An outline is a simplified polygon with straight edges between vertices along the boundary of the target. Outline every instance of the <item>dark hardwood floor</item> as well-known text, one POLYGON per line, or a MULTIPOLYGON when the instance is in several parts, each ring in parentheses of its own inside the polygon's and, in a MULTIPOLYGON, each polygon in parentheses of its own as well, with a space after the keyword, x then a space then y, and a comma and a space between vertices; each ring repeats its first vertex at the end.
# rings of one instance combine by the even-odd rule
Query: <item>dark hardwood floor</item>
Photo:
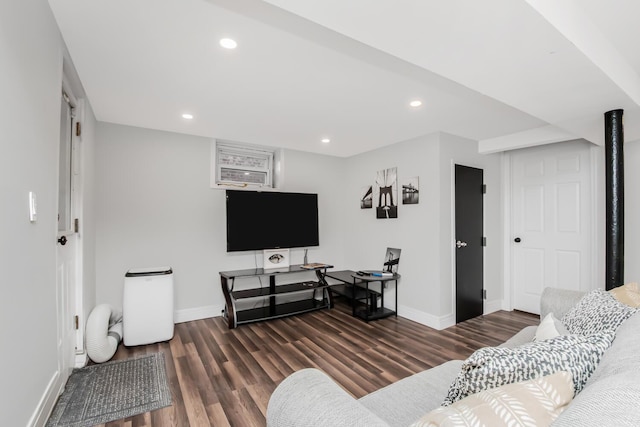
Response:
POLYGON ((107 427, 180 426, 264 426, 267 404, 272 391, 286 376, 302 368, 315 367, 325 371, 340 385, 357 398, 405 377, 455 358, 464 359, 480 347, 497 345, 513 335, 522 328, 539 322, 538 316, 520 312, 498 312, 473 319, 441 331, 432 329, 401 317, 392 317, 366 323, 350 316, 350 307, 338 301, 335 308, 287 318, 245 325, 229 330, 221 317, 177 324, 174 337, 170 342, 127 348, 121 345, 113 359, 122 359, 159 351, 164 352, 173 400, 173 406, 102 425, 107 427))

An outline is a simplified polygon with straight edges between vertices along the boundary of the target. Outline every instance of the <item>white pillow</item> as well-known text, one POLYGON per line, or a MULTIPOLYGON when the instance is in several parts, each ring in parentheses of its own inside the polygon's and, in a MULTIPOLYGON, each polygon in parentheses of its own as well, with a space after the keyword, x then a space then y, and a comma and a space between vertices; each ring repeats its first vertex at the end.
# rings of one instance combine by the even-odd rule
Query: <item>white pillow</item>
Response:
POLYGON ((536 332, 533 341, 542 341, 554 338, 561 335, 568 335, 568 331, 564 326, 561 321, 554 316, 553 313, 549 313, 542 321, 536 330, 536 332))

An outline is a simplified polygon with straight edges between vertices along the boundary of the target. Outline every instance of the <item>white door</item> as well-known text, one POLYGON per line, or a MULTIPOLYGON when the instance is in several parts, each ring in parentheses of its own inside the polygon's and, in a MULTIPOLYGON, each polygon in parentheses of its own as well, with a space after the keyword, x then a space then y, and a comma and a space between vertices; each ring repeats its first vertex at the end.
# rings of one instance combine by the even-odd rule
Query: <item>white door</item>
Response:
POLYGON ((584 141, 574 141, 514 151, 511 155, 512 197, 512 228, 511 243, 513 308, 524 311, 539 314, 540 295, 546 286, 570 289, 590 289, 592 279, 592 245, 593 241, 592 218, 591 160, 589 143, 584 141))
POLYGON ((75 323, 75 290, 77 245, 73 225, 73 221, 75 182, 73 150, 74 136, 74 110, 70 96, 63 92, 61 100, 59 165, 58 226, 56 295, 58 370, 64 382, 75 363, 76 332, 75 323))

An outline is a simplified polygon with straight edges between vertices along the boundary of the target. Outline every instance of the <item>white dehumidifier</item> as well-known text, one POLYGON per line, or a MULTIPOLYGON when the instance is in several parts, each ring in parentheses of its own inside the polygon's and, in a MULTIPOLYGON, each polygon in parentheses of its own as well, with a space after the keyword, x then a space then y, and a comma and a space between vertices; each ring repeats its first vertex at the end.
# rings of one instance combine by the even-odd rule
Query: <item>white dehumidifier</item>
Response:
POLYGON ((173 273, 171 267, 163 267, 159 268, 139 268, 131 269, 126 273, 124 283, 123 308, 123 341, 126 346, 142 345, 170 340, 174 333, 174 306, 173 273))

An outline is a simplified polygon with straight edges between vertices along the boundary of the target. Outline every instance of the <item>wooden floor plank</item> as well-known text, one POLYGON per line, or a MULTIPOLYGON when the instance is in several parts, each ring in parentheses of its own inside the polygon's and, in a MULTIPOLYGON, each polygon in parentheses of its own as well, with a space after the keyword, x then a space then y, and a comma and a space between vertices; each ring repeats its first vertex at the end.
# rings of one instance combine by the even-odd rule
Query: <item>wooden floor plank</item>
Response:
POLYGON ((101 425, 101 427, 229 426, 233 427, 264 426, 267 406, 271 393, 286 376, 302 368, 315 367, 323 370, 348 392, 358 398, 407 376, 452 359, 464 359, 479 347, 499 345, 525 326, 537 324, 540 317, 520 312, 498 312, 476 318, 441 331, 430 328, 400 317, 391 317, 367 323, 352 317, 350 307, 339 301, 334 309, 318 311, 303 315, 246 325, 229 331, 225 320, 220 317, 177 324, 174 338, 168 342, 132 347, 120 346, 113 359, 119 360, 160 351, 164 352, 168 379, 174 401, 170 407, 101 425))
POLYGON ((177 360, 176 369, 180 384, 180 388, 184 397, 185 408, 189 424, 195 426, 206 426, 209 422, 202 395, 197 385, 197 376, 192 372, 190 360, 186 357, 182 357, 177 360))

